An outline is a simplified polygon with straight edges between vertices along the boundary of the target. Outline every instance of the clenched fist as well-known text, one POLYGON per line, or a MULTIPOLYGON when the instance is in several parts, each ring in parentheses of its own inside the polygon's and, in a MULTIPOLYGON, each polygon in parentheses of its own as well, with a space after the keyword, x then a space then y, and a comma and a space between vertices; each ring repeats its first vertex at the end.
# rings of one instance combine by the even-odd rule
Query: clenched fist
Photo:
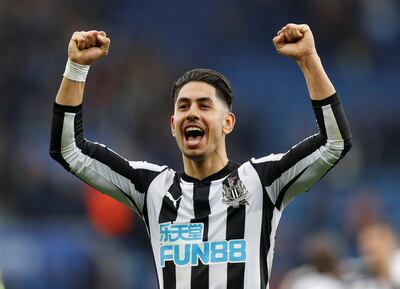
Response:
POLYGON ((278 53, 282 55, 290 57, 298 61, 302 60, 304 57, 312 55, 316 53, 315 45, 313 35, 308 25, 304 24, 294 24, 290 23, 292 24, 288 24, 278 31, 277 36, 273 37, 273 42, 278 53))
POLYGON ((74 32, 68 46, 68 56, 70 60, 74 62, 79 64, 90 65, 98 59, 107 55, 109 50, 110 42, 110 38, 107 37, 105 31, 100 31, 92 30, 90 31, 86 31, 74 32))

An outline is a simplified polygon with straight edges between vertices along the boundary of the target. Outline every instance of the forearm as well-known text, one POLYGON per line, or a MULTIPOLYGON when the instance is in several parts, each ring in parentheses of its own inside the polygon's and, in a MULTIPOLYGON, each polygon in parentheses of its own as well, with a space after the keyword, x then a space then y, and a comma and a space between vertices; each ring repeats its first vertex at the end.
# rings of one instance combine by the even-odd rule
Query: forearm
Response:
POLYGON ((141 162, 135 162, 131 165, 127 160, 101 144, 91 142, 85 139, 84 135, 82 105, 70 106, 62 105, 55 103, 52 121, 50 148, 50 156, 62 165, 65 169, 81 179, 99 191, 108 195, 136 210, 142 215, 144 197, 148 187, 146 181, 151 182, 164 168, 153 165, 142 164, 141 162))
POLYGON ((327 75, 323 67, 320 59, 317 53, 313 53, 304 57, 297 61, 297 62, 301 69, 305 78, 311 99, 314 100, 322 100, 334 94, 335 93, 335 89, 333 85, 327 75))
POLYGON ((76 81, 70 80, 64 77, 62 80, 59 90, 57 94, 55 102, 58 104, 62 105, 71 106, 77 106, 81 104, 83 100, 83 91, 84 93, 85 82, 76 81))
POLYGON ((334 166, 340 161, 351 148, 351 132, 339 98, 336 94, 322 100, 313 100, 312 102, 319 129, 319 133, 297 145, 287 154, 289 162, 297 162, 290 170, 295 170, 287 175, 296 175, 295 180, 286 190, 283 197, 283 204, 285 205, 293 198, 297 195, 307 190, 317 182, 334 166), (296 170, 301 172, 296 174, 296 170))

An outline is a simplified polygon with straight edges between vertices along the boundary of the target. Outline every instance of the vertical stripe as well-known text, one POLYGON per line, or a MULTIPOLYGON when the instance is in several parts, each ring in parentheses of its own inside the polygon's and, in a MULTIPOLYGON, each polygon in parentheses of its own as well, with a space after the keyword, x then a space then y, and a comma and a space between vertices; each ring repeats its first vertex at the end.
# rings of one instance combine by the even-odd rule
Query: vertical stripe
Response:
POLYGON ((322 107, 322 111, 323 113, 326 130, 327 136, 328 139, 332 141, 342 141, 342 138, 340 130, 332 109, 331 105, 327 105, 322 107))
POLYGON ((322 111, 321 106, 314 106, 314 114, 316 118, 317 124, 321 135, 326 139, 327 137, 326 129, 325 125, 324 116, 322 111))
MULTIPOLYGON (((226 218, 227 206, 222 201, 222 184, 221 180, 216 180, 211 183, 210 190, 210 197, 209 199, 211 212, 209 218, 208 239, 211 243, 211 241, 221 241, 226 240, 226 218)), ((209 265, 209 288, 214 289, 227 288, 227 263, 216 263, 209 265)))
POLYGON ((53 115, 51 127, 50 148, 50 156, 55 160, 61 164, 69 172, 71 169, 67 161, 63 158, 61 153, 62 143, 62 136, 64 128, 64 118, 66 113, 75 114, 82 110, 82 105, 74 106, 66 106, 54 103, 53 115))
POLYGON ((259 256, 260 260, 260 275, 259 277, 261 281, 260 286, 261 289, 265 289, 268 285, 269 281, 270 272, 268 271, 270 266, 267 262, 267 256, 269 253, 271 244, 270 241, 271 241, 270 237, 272 228, 272 223, 273 213, 275 209, 273 204, 271 203, 264 188, 263 191, 264 198, 263 196, 262 215, 262 220, 260 240, 259 245, 260 243, 260 252, 259 256))
MULTIPOLYGON (((210 192, 210 188, 211 182, 194 182, 193 199, 193 204, 195 216, 193 222, 198 223, 204 223, 203 242, 208 241, 208 225, 209 221, 208 217, 210 213, 209 196, 210 192)), ((208 265, 203 264, 199 259, 199 264, 192 267, 192 274, 191 289, 207 289, 209 285, 209 269, 208 265)))
POLYGON ((159 283, 159 288, 161 289, 165 288, 164 285, 164 281, 162 269, 160 265, 160 240, 159 221, 159 217, 162 205, 163 197, 167 188, 168 188, 173 184, 174 176, 174 172, 171 170, 166 173, 161 175, 150 185, 149 190, 150 193, 146 194, 146 217, 149 221, 149 225, 150 239, 152 247, 155 265, 159 283))
MULTIPOLYGON (((193 198, 193 183, 182 181, 181 183, 181 187, 183 194, 180 203, 177 216, 175 223, 189 223, 191 219, 194 219, 193 198)), ((191 285, 191 268, 190 264, 185 266, 175 266, 176 278, 177 283, 176 285, 176 289, 189 289, 191 285)))
POLYGON ((178 209, 181 201, 182 193, 181 188, 179 182, 179 178, 177 174, 175 174, 174 180, 172 184, 164 196, 162 202, 162 206, 160 212, 159 219, 159 223, 172 222, 176 220, 177 216, 178 209))
MULTIPOLYGON (((263 269, 266 270, 266 266, 264 269, 260 264, 260 256, 262 256, 261 249, 262 247, 260 242, 261 238, 262 222, 262 216, 264 200, 266 198, 269 200, 267 193, 263 194, 263 187, 256 171, 248 161, 238 169, 238 174, 249 193, 247 200, 249 204, 246 208, 246 212, 244 238, 247 244, 246 248, 247 250, 246 255, 247 259, 245 268, 244 279, 244 289, 254 289, 260 287, 260 274, 263 269)), ((266 259, 266 254, 264 254, 264 259, 266 259)))
POLYGON ((270 242, 269 250, 268 251, 267 256, 268 276, 268 280, 270 279, 272 268, 275 244, 275 239, 278 225, 282 214, 282 210, 274 209, 273 212, 271 223, 270 242))
MULTIPOLYGON (((240 207, 236 208, 231 206, 227 208, 226 240, 244 239, 245 227, 246 208, 246 204, 238 206, 240 207)), ((228 263, 227 280, 227 288, 232 289, 243 289, 244 281, 245 263, 228 263)), ((238 184, 239 178, 238 171, 236 170, 229 176, 224 180, 223 184, 229 188, 229 179, 233 185, 238 184)), ((236 199, 239 195, 239 191, 236 189, 232 189, 232 197, 236 199)))
POLYGON ((351 134, 349 126, 343 109, 341 103, 339 103, 331 105, 333 113, 335 118, 343 140, 344 140, 345 144, 345 151, 349 150, 351 146, 351 134))
MULTIPOLYGON (((165 194, 162 200, 158 223, 174 222, 177 217, 177 213, 181 198, 182 194, 179 182, 179 179, 175 173, 174 181, 165 194)), ((173 261, 166 261, 164 266, 162 270, 163 280, 163 289, 176 289, 176 278, 175 265, 173 261)), ((158 242, 160 241, 156 240, 158 242)))
MULTIPOLYGON (((261 236, 263 212, 263 207, 265 198, 269 199, 268 194, 263 191, 263 187, 256 171, 249 163, 246 163, 238 169, 239 177, 243 180, 243 184, 249 192, 247 211, 245 223, 244 237, 246 241, 247 257, 244 275, 244 289, 254 289, 260 287, 260 275, 263 269, 267 270, 266 265, 264 269, 260 261, 260 256, 263 256, 262 251, 263 247, 260 242, 261 240, 261 236)), ((266 254, 264 254, 264 259, 266 259, 266 254)))
POLYGON ((175 289, 176 287, 176 278, 175 265, 173 261, 167 261, 166 260, 165 265, 162 270, 163 280, 163 288, 166 289, 175 289))
POLYGON ((61 144, 63 128, 64 120, 64 112, 59 111, 55 109, 53 114, 52 121, 51 134, 50 145, 50 156, 55 160, 61 164, 67 171, 70 171, 70 167, 69 165, 62 156, 61 151, 61 144))

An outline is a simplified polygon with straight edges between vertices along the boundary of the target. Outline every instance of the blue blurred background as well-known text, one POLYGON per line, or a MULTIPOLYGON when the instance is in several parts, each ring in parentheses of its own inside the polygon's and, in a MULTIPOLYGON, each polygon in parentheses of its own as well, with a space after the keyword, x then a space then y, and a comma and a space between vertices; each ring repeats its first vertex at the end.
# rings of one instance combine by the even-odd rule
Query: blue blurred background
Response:
POLYGON ((105 200, 99 202, 96 194, 50 159, 48 153, 52 106, 67 59, 67 44, 74 30, 105 30, 112 41, 109 56, 92 66, 85 92, 85 112, 86 134, 88 138, 106 144, 130 160, 144 160, 181 169, 181 157, 169 130, 171 108, 169 94, 171 83, 189 68, 205 67, 222 71, 230 80, 234 90, 234 111, 237 117, 235 132, 228 139, 228 153, 232 159, 241 162, 273 152, 282 152, 317 130, 303 77, 296 63, 276 54, 271 40, 277 31, 288 22, 308 23, 312 28, 320 56, 340 95, 352 129, 354 145, 346 159, 321 182, 291 203, 284 213, 278 232, 271 288, 276 289, 285 272, 303 262, 299 242, 308 235, 319 230, 330 230, 340 235, 345 245, 345 256, 356 256, 355 238, 358 227, 375 220, 387 220, 399 233, 400 227, 400 200, 398 188, 400 183, 400 102, 399 91, 400 3, 395 0, 266 0, 140 1, 132 0, 104 1, 0 0, 0 61, 1 69, 0 86, 2 103, 0 108, 0 267, 6 288, 43 289, 98 289, 107 288, 152 289, 158 287, 146 231, 138 217, 105 200))

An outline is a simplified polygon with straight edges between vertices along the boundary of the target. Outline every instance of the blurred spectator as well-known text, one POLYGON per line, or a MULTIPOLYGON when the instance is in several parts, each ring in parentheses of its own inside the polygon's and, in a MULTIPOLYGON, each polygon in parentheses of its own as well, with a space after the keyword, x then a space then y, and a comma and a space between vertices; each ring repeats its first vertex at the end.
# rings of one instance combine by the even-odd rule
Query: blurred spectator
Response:
POLYGON ((395 41, 396 36, 399 32, 399 2, 395 0, 361 0, 362 7, 361 28, 362 32, 366 34, 374 43, 381 44, 385 44, 395 41))
POLYGON ((375 223, 382 219, 384 214, 382 199, 380 193, 375 190, 374 188, 366 186, 356 190, 352 192, 346 204, 346 209, 344 213, 343 227, 344 231, 347 235, 348 240, 353 243, 357 247, 357 237, 355 232, 359 232, 362 228, 364 228, 370 224, 375 223))
POLYGON ((311 235, 305 239, 302 250, 306 260, 306 264, 291 271, 285 276, 280 286, 280 289, 344 289, 341 279, 341 273, 339 267, 339 261, 343 251, 341 239, 332 233, 325 232, 311 235))
POLYGON ((360 230, 358 237, 358 246, 361 257, 357 259, 348 261, 345 266, 347 288, 352 289, 396 289, 400 288, 400 250, 398 246, 396 234, 393 229, 389 224, 381 223, 377 223, 368 225, 360 230))

